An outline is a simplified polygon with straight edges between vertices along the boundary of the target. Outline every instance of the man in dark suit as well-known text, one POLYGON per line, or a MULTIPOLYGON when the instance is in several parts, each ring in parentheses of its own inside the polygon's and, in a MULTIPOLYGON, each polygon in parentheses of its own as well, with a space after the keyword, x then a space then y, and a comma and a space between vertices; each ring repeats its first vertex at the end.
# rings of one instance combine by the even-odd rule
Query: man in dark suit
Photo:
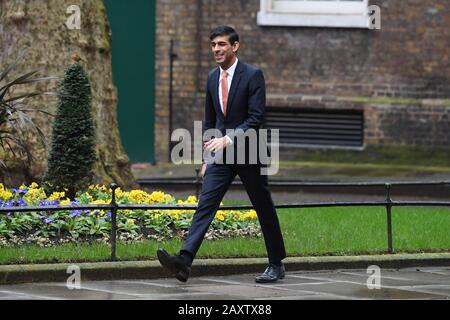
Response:
POLYGON ((267 183, 267 175, 262 174, 261 170, 264 165, 259 159, 255 162, 248 146, 240 149, 240 140, 248 131, 257 130, 261 127, 265 111, 265 82, 262 70, 240 61, 237 57, 237 52, 239 48, 239 36, 232 27, 222 26, 213 30, 210 35, 211 47, 215 61, 220 65, 209 73, 206 89, 205 116, 205 131, 209 129, 218 129, 222 135, 211 139, 204 144, 204 149, 209 152, 226 154, 225 150, 233 148, 234 156, 230 158, 223 156, 221 161, 202 163, 203 186, 197 209, 187 237, 178 255, 171 256, 163 249, 158 249, 157 255, 161 265, 179 280, 185 282, 189 276, 192 262, 214 217, 222 199, 235 176, 239 176, 256 211, 262 231, 268 255, 269 264, 264 273, 256 277, 255 281, 261 283, 274 282, 284 277, 285 271, 282 261, 286 256, 284 243, 278 219, 267 183), (243 151, 245 160, 239 162, 239 155, 243 151))

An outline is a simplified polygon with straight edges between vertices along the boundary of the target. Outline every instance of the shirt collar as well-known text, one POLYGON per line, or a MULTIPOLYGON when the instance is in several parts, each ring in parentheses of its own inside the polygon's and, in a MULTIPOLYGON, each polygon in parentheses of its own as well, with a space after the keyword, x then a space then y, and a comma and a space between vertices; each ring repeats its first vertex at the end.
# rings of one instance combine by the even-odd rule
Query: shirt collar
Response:
MULTIPOLYGON (((228 74, 228 76, 230 76, 232 78, 234 74, 236 67, 238 63, 238 59, 237 57, 234 63, 231 67, 226 70, 228 74)), ((221 77, 224 70, 220 67, 220 77, 221 77)))

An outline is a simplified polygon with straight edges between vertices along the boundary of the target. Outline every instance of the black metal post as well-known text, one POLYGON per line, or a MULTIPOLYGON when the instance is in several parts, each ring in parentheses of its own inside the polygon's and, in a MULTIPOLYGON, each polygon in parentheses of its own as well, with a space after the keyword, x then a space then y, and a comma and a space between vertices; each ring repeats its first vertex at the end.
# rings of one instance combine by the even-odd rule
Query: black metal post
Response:
POLYGON ((117 216, 117 212, 118 206, 116 202, 116 189, 118 188, 117 184, 113 183, 109 186, 112 190, 112 198, 111 203, 112 207, 111 212, 111 232, 110 236, 111 248, 111 260, 114 261, 116 260, 116 242, 117 216))
POLYGON ((386 203, 387 221, 387 225, 388 245, 388 253, 394 253, 393 249, 392 228, 392 215, 391 217, 392 201, 390 194, 391 184, 387 183, 385 184, 386 190, 386 203))
POLYGON ((170 163, 171 159, 171 153, 172 145, 171 136, 172 132, 173 112, 173 65, 174 61, 177 57, 177 54, 174 53, 174 43, 173 39, 170 40, 169 59, 169 122, 168 141, 169 145, 168 152, 168 160, 170 163))

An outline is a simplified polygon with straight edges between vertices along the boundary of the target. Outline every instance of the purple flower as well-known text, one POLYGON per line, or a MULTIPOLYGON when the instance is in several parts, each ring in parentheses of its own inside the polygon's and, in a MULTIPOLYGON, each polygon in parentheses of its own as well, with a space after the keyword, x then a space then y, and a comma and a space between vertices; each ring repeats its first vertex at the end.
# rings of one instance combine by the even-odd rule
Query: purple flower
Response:
POLYGON ((111 215, 112 213, 111 212, 107 212, 105 215, 106 218, 111 219, 111 215))
POLYGON ((45 218, 44 221, 45 224, 47 224, 51 223, 56 219, 50 218, 45 218))
POLYGON ((40 200, 38 204, 38 206, 48 206, 57 205, 59 204, 59 200, 51 200, 53 201, 45 200, 40 200))
POLYGON ((80 210, 72 210, 71 212, 71 216, 74 217, 75 217, 82 214, 82 211, 80 210))
POLYGON ((100 213, 98 210, 93 213, 94 216, 98 216, 100 213))
POLYGON ((7 207, 22 206, 26 206, 26 202, 22 199, 18 199, 10 201, 4 203, 0 205, 2 207, 7 207))
POLYGON ((6 202, 1 206, 6 207, 11 207, 15 204, 11 201, 7 201, 9 202, 6 202))
POLYGON ((20 188, 19 189, 13 188, 12 191, 17 194, 19 195, 23 195, 27 193, 28 191, 28 190, 20 188))
POLYGON ((46 200, 40 200, 38 204, 38 206, 47 206, 48 205, 48 201, 46 200))
POLYGON ((18 206, 26 206, 26 202, 22 199, 17 199, 16 201, 15 199, 15 204, 18 206))

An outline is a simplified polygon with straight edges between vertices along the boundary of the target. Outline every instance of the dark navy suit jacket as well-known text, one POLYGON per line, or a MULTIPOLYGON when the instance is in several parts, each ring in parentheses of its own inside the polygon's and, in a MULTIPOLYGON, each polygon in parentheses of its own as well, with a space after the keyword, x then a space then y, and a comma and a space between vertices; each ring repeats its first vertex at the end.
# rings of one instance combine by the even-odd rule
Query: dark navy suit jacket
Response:
MULTIPOLYGON (((212 70, 209 74, 207 82, 206 92, 204 130, 213 129, 219 129, 223 136, 228 135, 233 141, 232 147, 234 148, 234 163, 237 164, 237 156, 238 152, 245 152, 245 164, 254 164, 252 160, 256 160, 256 164, 265 164, 263 158, 249 156, 249 139, 244 145, 238 141, 239 135, 241 136, 246 133, 248 129, 254 129, 258 132, 262 125, 265 113, 265 102, 266 98, 265 89, 265 81, 262 71, 254 66, 244 63, 239 60, 235 70, 228 95, 227 110, 227 114, 225 118, 220 105, 218 89, 220 73, 220 68, 218 67, 212 70), (234 132, 227 132, 227 129, 235 129, 234 132)), ((263 149, 268 157, 267 141, 263 139, 263 149)), ((257 154, 259 154, 259 142, 260 138, 257 134, 257 154)), ((216 158, 223 158, 224 163, 228 162, 226 156, 220 156, 216 158)))

